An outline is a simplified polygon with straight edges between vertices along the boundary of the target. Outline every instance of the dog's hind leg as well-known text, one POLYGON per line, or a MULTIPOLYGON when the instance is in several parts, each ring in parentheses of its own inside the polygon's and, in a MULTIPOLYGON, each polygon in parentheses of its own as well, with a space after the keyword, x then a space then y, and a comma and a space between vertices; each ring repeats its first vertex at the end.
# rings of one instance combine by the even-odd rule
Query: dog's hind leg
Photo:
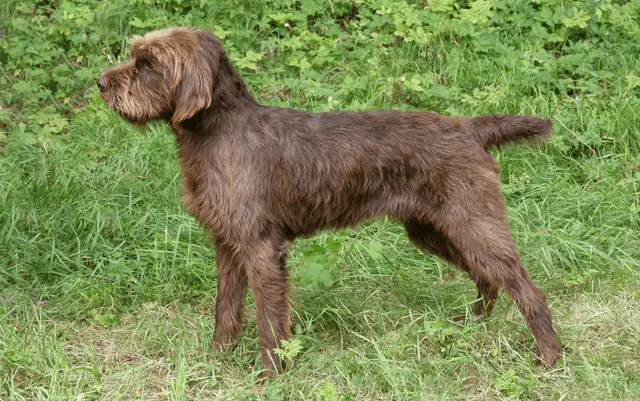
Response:
POLYGON ((478 289, 478 299, 474 306, 474 313, 479 316, 490 314, 495 304, 499 290, 499 285, 490 281, 488 277, 475 270, 470 269, 461 254, 447 238, 430 223, 420 221, 416 219, 409 219, 403 222, 409 238, 418 248, 424 252, 432 253, 457 266, 470 274, 472 280, 475 282, 478 289))
POLYGON ((560 346, 553 327, 551 314, 544 294, 533 282, 523 267, 514 242, 509 233, 505 218, 504 207, 500 198, 499 188, 497 180, 484 180, 480 177, 470 186, 453 188, 448 194, 448 199, 434 214, 433 224, 451 243, 460 253, 472 276, 482 277, 504 289, 515 302, 531 329, 540 351, 540 358, 552 367, 559 357, 560 346))

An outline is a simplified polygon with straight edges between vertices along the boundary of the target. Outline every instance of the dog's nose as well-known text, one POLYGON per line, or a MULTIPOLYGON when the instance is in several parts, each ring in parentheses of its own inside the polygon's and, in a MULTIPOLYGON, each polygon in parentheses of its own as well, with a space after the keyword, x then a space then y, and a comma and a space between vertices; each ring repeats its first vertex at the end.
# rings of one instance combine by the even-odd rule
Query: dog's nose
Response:
POLYGON ((107 88, 108 84, 108 80, 103 76, 97 79, 96 78, 96 83, 99 88, 99 89, 101 92, 105 90, 107 88))

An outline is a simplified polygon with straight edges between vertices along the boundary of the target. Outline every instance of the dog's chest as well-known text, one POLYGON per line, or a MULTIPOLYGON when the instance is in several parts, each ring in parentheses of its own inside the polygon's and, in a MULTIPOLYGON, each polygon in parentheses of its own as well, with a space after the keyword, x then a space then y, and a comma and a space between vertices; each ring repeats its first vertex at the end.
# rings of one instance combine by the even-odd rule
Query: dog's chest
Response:
POLYGON ((216 189, 220 186, 211 181, 216 181, 217 177, 215 170, 207 160, 208 158, 204 151, 207 147, 203 144, 192 143, 188 141, 181 141, 179 148, 178 153, 183 174, 183 182, 184 194, 183 201, 187 209, 200 223, 209 228, 216 218, 214 205, 220 204, 218 195, 216 189))
POLYGON ((240 194, 244 192, 237 187, 240 181, 237 176, 240 172, 234 166, 232 155, 224 152, 204 152, 212 147, 202 146, 198 148, 181 146, 179 152, 179 156, 183 173, 184 196, 183 201, 189 213, 195 217, 197 221, 207 229, 219 234, 228 231, 233 225, 234 216, 242 215, 240 194))

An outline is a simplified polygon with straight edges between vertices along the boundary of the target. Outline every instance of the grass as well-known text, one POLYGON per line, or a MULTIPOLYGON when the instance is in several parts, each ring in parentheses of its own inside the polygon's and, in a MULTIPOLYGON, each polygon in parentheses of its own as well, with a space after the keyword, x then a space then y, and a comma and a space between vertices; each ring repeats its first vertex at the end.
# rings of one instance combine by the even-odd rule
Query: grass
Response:
POLYGON ((121 1, 110 3, 50 3, 9 1, 0 10, 6 36, 0 39, 0 85, 13 88, 0 96, 0 400, 210 400, 412 400, 459 399, 632 400, 640 398, 640 111, 640 35, 635 27, 633 3, 604 7, 599 21, 588 3, 574 2, 592 17, 584 26, 569 26, 582 14, 566 7, 566 20, 543 26, 560 41, 539 35, 526 23, 561 3, 541 0, 541 10, 524 1, 492 8, 489 23, 476 22, 475 34, 466 34, 455 22, 465 7, 442 12, 452 24, 445 33, 424 21, 423 29, 430 33, 428 44, 408 40, 420 30, 393 19, 406 5, 405 1, 361 2, 354 17, 348 2, 308 2, 302 12, 287 3, 204 1, 198 6, 164 0, 157 8, 121 1), (428 109, 450 114, 521 112, 552 116, 558 136, 542 147, 507 147, 497 152, 512 231, 527 269, 548 296, 565 355, 554 370, 536 367, 533 339, 515 305, 503 294, 489 319, 461 324, 451 321, 454 314, 469 314, 476 290, 465 275, 433 257, 421 254, 408 242, 401 226, 386 219, 297 241, 290 256, 294 334, 302 346, 285 373, 262 386, 254 383, 260 366, 254 303, 249 294, 244 328, 237 347, 228 353, 211 350, 216 280, 214 253, 204 232, 180 205, 180 175, 173 138, 166 125, 155 123, 138 130, 107 111, 93 87, 91 75, 108 66, 128 34, 180 23, 191 23, 217 30, 255 95, 265 103, 316 110, 385 108, 428 109), (319 260, 332 279, 323 286, 309 279, 309 254, 319 260), (69 71, 57 74, 59 51, 86 56, 68 58, 69 71), (89 33, 87 42, 73 42, 72 35, 77 29, 89 33), (38 46, 54 48, 49 60, 38 58, 44 50, 38 46), (84 15, 91 15, 95 22, 78 28, 84 15), (293 34, 282 24, 295 21, 293 34))

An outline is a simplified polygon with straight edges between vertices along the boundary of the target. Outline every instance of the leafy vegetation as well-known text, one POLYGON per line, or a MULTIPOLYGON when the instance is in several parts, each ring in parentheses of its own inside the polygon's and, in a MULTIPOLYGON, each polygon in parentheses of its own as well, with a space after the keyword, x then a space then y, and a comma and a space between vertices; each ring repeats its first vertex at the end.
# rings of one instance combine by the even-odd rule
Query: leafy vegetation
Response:
POLYGON ((472 1, 322 0, 4 0, 0 6, 0 389, 0 400, 125 399, 282 399, 329 400, 402 399, 640 399, 640 295, 640 1, 480 0, 472 1), (291 362, 289 371, 264 386, 255 386, 259 354, 253 302, 247 299, 246 328, 236 349, 222 354, 210 349, 216 284, 213 253, 203 232, 179 205, 180 179, 173 138, 165 125, 155 123, 140 132, 105 109, 93 82, 103 69, 128 57, 130 36, 173 25, 196 25, 213 31, 221 40, 257 98, 264 103, 322 111, 334 109, 421 109, 454 115, 509 112, 547 115, 554 119, 558 135, 543 148, 506 148, 497 154, 513 232, 529 272, 548 294, 566 356, 554 370, 535 367, 532 338, 515 307, 504 294, 490 319, 462 324, 452 322, 453 314, 468 313, 476 292, 469 279, 443 262, 421 254, 409 244, 401 227, 390 219, 297 242, 291 258, 294 339, 278 351, 291 362))

